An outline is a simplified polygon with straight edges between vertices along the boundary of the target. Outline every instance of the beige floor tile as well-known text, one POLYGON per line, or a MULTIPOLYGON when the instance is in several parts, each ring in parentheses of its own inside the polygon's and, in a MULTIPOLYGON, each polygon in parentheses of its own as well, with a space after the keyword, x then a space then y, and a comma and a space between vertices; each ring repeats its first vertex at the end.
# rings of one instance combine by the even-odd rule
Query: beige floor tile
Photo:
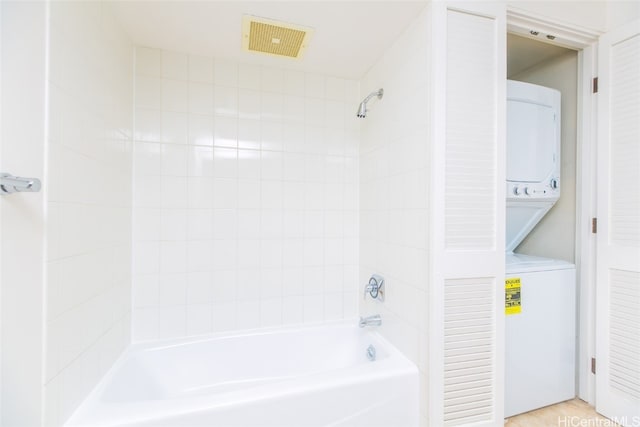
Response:
POLYGON ((583 425, 609 427, 619 426, 595 412, 595 409, 580 399, 575 399, 529 412, 505 419, 505 427, 570 427, 583 425), (601 423, 595 420, 601 420, 601 423))

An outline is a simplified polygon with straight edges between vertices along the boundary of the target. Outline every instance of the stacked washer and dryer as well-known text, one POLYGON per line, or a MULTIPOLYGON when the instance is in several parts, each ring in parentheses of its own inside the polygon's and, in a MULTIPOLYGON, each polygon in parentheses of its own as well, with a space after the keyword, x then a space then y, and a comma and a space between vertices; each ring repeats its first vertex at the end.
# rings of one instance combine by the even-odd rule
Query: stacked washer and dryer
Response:
POLYGON ((507 85, 507 139, 506 282, 512 285, 507 292, 510 307, 506 309, 505 413, 507 417, 570 399, 575 398, 576 296, 575 265, 565 261, 525 255, 513 252, 517 247, 559 199, 561 190, 560 171, 560 116, 561 94, 556 90, 532 84, 508 80, 507 85))

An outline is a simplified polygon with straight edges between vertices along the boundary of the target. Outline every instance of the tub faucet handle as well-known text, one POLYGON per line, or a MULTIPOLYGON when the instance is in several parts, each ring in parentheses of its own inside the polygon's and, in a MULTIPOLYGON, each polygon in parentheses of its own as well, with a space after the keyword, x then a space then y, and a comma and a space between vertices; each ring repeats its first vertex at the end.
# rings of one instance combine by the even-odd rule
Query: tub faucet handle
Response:
POLYGON ((385 299, 384 278, 377 274, 373 274, 370 279, 364 290, 364 299, 368 294, 374 299, 380 300, 382 303, 385 299))
POLYGON ((374 346, 370 344, 366 350, 366 355, 369 361, 373 361, 372 362, 376 360, 376 350, 374 346))

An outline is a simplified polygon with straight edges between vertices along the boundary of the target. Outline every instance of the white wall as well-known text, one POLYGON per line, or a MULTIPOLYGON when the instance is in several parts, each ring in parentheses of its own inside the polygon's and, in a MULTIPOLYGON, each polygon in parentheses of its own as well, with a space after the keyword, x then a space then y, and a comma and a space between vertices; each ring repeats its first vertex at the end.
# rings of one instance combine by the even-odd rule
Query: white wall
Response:
POLYGON ((47 201, 47 253, 46 276, 45 425, 58 425, 64 422, 130 342, 131 268, 131 215, 132 183, 131 176, 133 85, 133 48, 113 19, 109 6, 101 2, 51 2, 50 28, 47 173, 45 181, 47 201))
POLYGON ((640 3, 632 0, 609 0, 571 1, 542 1, 520 0, 508 0, 508 8, 530 13, 534 16, 546 17, 554 20, 597 31, 604 32, 640 18, 640 3))
MULTIPOLYGON (((0 423, 2 423, 3 417, 2 404, 3 406, 3 397, 2 392, 3 388, 2 383, 2 332, 3 328, 2 317, 2 276, 0 273, 0 423)), ((0 41, 0 153, 2 153, 2 140, 3 142, 2 124, 3 118, 2 109, 3 79, 2 81, 3 70, 2 66, 3 62, 2 48, 2 44, 0 41)), ((0 271, 2 271, 2 237, 3 233, 2 218, 2 206, 0 201, 0 271)), ((0 35, 2 35, 2 26, 3 8, 0 4, 0 35)), ((0 167, 2 167, 1 162, 0 167)))
POLYGON ((561 197, 555 205, 517 248, 516 252, 564 260, 574 262, 575 258, 576 198, 576 150, 577 128, 577 81, 578 75, 577 52, 571 51, 510 77, 514 80, 537 84, 559 90, 562 94, 561 111, 561 197))
POLYGON ((640 2, 634 0, 630 1, 612 0, 607 0, 607 29, 613 29, 625 24, 634 20, 640 19, 640 2))
MULTIPOLYGON (((31 426, 40 424, 42 399, 43 323, 43 293, 45 197, 43 193, 26 193, 0 197, 0 226, 2 262, 0 273, 2 304, 0 308, 2 348, 0 378, 2 402, 0 424, 8 426, 31 426)), ((1 5, 0 38, 2 59, 1 92, 1 122, 0 171, 16 175, 43 178, 45 167, 45 108, 46 76, 45 58, 46 42, 46 4, 42 2, 12 2, 2 1, 1 5)))
POLYGON ((359 283, 360 313, 364 315, 381 314, 383 321, 380 332, 420 368, 421 376, 421 424, 427 424, 427 340, 428 226, 429 151, 428 146, 428 18, 425 10, 383 55, 361 81, 361 98, 381 87, 385 90, 383 99, 371 101, 368 115, 361 123, 360 170, 360 275, 359 283), (363 288, 372 273, 381 274, 385 279, 387 298, 384 303, 361 297, 363 288))
MULTIPOLYGON (((2 332, 3 328, 2 317, 2 276, 0 273, 0 423, 2 423, 3 417, 2 404, 3 406, 3 397, 2 392, 3 388, 2 383, 2 332)), ((2 95, 3 79, 2 81, 3 70, 2 66, 3 62, 2 48, 2 44, 0 41, 0 153, 2 153, 2 144, 3 138, 2 129, 2 122, 3 118, 2 109, 2 95)), ((2 206, 0 201, 0 271, 2 271, 2 237, 3 233, 2 218, 2 206)), ((0 34, 1 36, 3 8, 0 4, 0 34)), ((2 167, 1 162, 0 167, 2 167)))
POLYGON ((357 82, 320 75, 233 63, 211 58, 138 47, 136 61, 136 106, 134 164, 134 340, 146 340, 279 325, 326 321, 354 317, 356 309, 357 256, 358 162, 357 82))
POLYGON ((598 31, 606 31, 608 7, 607 3, 615 3, 604 1, 560 1, 510 0, 507 3, 510 9, 528 12, 534 16, 544 17, 598 31))

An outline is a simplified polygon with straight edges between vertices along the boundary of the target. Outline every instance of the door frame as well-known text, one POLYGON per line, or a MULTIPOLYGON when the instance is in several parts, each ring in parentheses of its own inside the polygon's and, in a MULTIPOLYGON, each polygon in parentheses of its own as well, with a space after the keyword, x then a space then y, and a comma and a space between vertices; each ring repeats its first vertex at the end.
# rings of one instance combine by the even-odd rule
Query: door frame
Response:
POLYGON ((591 359, 595 358, 596 272, 596 237, 591 228, 592 218, 597 218, 597 183, 596 179, 597 153, 597 100, 593 92, 593 78, 597 76, 597 43, 601 32, 586 29, 579 26, 537 15, 529 11, 508 5, 507 10, 507 32, 522 36, 545 43, 552 44, 573 49, 578 52, 576 171, 576 233, 575 256, 577 287, 577 321, 579 326, 577 332, 577 396, 591 405, 595 405, 595 376, 591 371, 591 359), (547 33, 556 37, 552 41, 546 38, 547 33), (539 35, 533 36, 530 31, 538 31, 539 35))

